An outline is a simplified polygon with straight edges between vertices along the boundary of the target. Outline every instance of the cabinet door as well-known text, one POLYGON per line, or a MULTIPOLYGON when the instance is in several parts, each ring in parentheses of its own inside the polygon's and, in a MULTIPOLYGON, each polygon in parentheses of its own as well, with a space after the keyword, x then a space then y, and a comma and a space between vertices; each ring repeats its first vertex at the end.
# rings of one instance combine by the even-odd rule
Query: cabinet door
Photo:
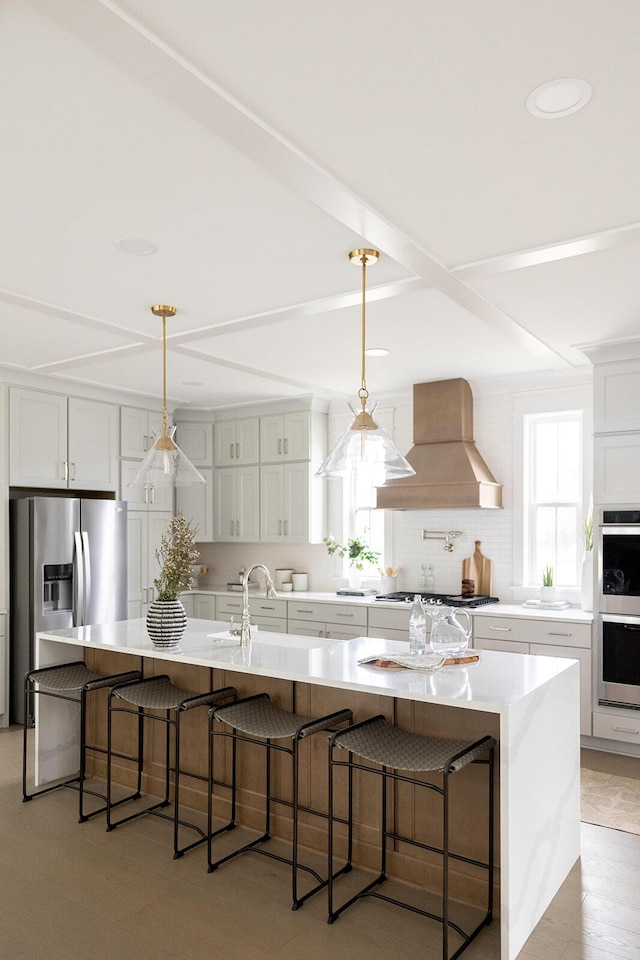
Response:
POLYGON ((188 618, 193 618, 195 614, 194 613, 194 599, 193 595, 186 593, 182 593, 179 598, 182 603, 188 618))
POLYGON ((118 408, 112 404, 96 401, 73 398, 69 398, 68 407, 68 438, 69 484, 70 489, 118 491, 118 408))
POLYGON ((200 472, 205 479, 206 484, 191 484, 187 486, 176 486, 176 512, 181 513, 189 520, 194 521, 198 528, 196 540, 202 542, 214 540, 213 523, 213 469, 199 467, 200 472))
POLYGON ((259 428, 259 422, 258 418, 246 418, 236 421, 236 458, 235 462, 238 464, 257 464, 259 461, 260 445, 259 428))
POLYGON ((341 624, 327 623, 325 625, 324 637, 335 640, 350 640, 360 636, 366 635, 366 628, 361 631, 357 631, 355 629, 350 629, 341 624))
POLYGON ((193 598, 194 617, 198 619, 216 620, 216 600, 215 596, 205 595, 196 595, 193 598))
POLYGON ((284 454, 284 419, 282 415, 273 415, 271 416, 261 417, 259 422, 260 436, 260 463, 274 463, 282 461, 284 454))
POLYGON ((196 467, 213 466, 213 423, 181 422, 177 424, 175 440, 188 458, 196 467))
POLYGON ((236 539, 235 525, 236 521, 236 468, 224 468, 214 470, 214 537, 216 541, 228 542, 236 539))
POLYGON ((596 433, 628 431, 640 431, 640 361, 635 360, 596 364, 594 365, 594 429, 596 433))
POLYGON ((236 464, 236 421, 222 421, 214 425, 214 434, 215 466, 228 466, 236 464))
POLYGON ((157 590, 153 582, 160 572, 160 566, 156 554, 161 544, 161 538, 166 533, 172 514, 168 513, 159 513, 148 514, 148 524, 147 551, 146 555, 147 561, 147 574, 146 585, 147 589, 146 604, 157 598, 157 590))
POLYGON ((149 435, 148 420, 148 411, 136 408, 120 407, 120 453, 121 457, 143 459, 148 447, 149 435))
POLYGON ((284 540, 284 466, 275 464, 260 467, 260 540, 264 542, 275 542, 284 540))
POLYGON ((502 640, 497 638, 482 638, 478 637, 473 639, 472 644, 473 648, 479 650, 491 650, 501 652, 507 652, 523 654, 529 654, 529 643, 525 643, 506 639, 502 640))
POLYGON ((285 414, 284 419, 284 436, 283 451, 285 460, 293 461, 300 460, 308 460, 310 456, 310 414, 307 410, 298 412, 285 414))
POLYGON ((128 618, 133 619, 142 617, 145 599, 145 590, 147 578, 147 516, 146 511, 133 511, 129 510, 127 518, 128 580, 128 618))
POLYGON ((309 477, 310 465, 307 461, 300 463, 287 463, 284 467, 284 539, 290 542, 306 543, 310 541, 309 530, 310 490, 309 477))
POLYGON ((529 653, 542 656, 562 657, 577 660, 580 664, 580 731, 582 735, 590 736, 592 732, 592 670, 591 666, 592 658, 591 650, 572 647, 564 647, 531 643, 529 653))
POLYGON ((67 486, 67 398, 60 395, 10 388, 10 485, 17 486, 46 487, 64 490, 67 486))
POLYGON ((324 623, 316 623, 311 621, 288 619, 288 632, 291 634, 312 637, 324 637, 324 623))
POLYGON ((147 503, 146 500, 147 492, 144 486, 135 484, 133 482, 140 468, 140 461, 122 460, 120 463, 120 497, 127 502, 129 506, 129 510, 137 509, 142 510, 146 510, 147 503))
POLYGON ((640 432, 635 434, 612 436, 596 436, 594 440, 594 500, 602 504, 636 504, 638 500, 640 469, 640 432))
POLYGON ((251 617, 252 625, 258 626, 262 630, 274 633, 287 633, 287 619, 270 617, 262 617, 258 615, 251 617))
POLYGON ((237 529, 237 540, 247 542, 258 542, 260 533, 259 466, 236 468, 237 480, 236 487, 237 529))

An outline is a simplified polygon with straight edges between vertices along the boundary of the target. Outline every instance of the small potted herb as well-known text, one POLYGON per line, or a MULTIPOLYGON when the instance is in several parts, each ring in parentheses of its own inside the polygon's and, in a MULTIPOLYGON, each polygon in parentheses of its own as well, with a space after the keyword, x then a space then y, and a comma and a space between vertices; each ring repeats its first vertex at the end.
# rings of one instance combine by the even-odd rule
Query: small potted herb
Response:
POLYGON ((167 530, 162 536, 160 546, 156 551, 156 556, 161 568, 158 577, 153 580, 158 594, 150 605, 147 614, 147 631, 154 644, 161 646, 172 646, 179 643, 187 624, 186 612, 179 598, 180 593, 192 587, 191 567, 199 558, 199 553, 195 548, 195 538, 197 527, 180 514, 170 520, 167 530))
POLYGON ((553 567, 547 565, 542 572, 541 600, 545 602, 551 602, 556 600, 556 588, 553 583, 553 567))
POLYGON ((357 537, 348 539, 346 545, 339 544, 331 534, 322 540, 326 544, 329 555, 336 555, 341 558, 347 557, 350 565, 349 578, 349 584, 354 590, 360 587, 361 573, 366 564, 376 564, 380 556, 379 552, 372 551, 364 539, 357 537))

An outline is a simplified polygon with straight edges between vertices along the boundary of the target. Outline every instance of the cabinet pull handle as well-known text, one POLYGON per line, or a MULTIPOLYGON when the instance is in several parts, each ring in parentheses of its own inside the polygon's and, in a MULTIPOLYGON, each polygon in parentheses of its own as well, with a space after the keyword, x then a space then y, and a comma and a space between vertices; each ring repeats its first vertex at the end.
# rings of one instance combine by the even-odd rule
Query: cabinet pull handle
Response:
POLYGON ((76 477, 76 465, 73 461, 70 465, 72 469, 72 475, 70 478, 71 481, 75 481, 76 477))
POLYGON ((548 631, 549 636, 569 637, 573 636, 571 632, 560 632, 548 631))
POLYGON ((622 727, 623 726, 614 725, 613 729, 618 732, 627 733, 636 735, 640 733, 640 729, 634 729, 622 727))
POLYGON ((143 435, 142 440, 142 444, 143 452, 147 453, 148 447, 148 439, 147 435, 143 435))
POLYGON ((282 535, 282 522, 280 519, 278 522, 278 535, 282 535))
POLYGON ((307 609, 301 608, 295 608, 295 612, 298 613, 313 614, 314 612, 315 611, 307 609))
POLYGON ((354 614, 352 613, 348 613, 336 612, 336 616, 341 617, 346 617, 353 618, 354 614))
POLYGON ((152 603, 155 599, 155 589, 154 587, 150 587, 149 590, 151 597, 151 598, 152 603))
POLYGON ((496 626, 491 625, 490 629, 497 632, 511 632, 511 628, 496 626))
POLYGON ((279 455, 281 455, 283 451, 282 450, 282 440, 280 437, 277 442, 277 451, 279 455))
POLYGON ((147 596, 148 592, 147 588, 142 588, 143 600, 143 605, 146 605, 148 601, 147 596))
POLYGON ((236 521, 236 535, 239 536, 240 534, 240 520, 236 521))
POLYGON ((236 459, 239 459, 240 457, 240 446, 239 442, 236 442, 235 446, 236 454, 236 459))
POLYGON ((324 631, 324 637, 327 638, 331 638, 331 631, 327 629, 327 630, 324 631))
POLYGON ((149 491, 150 489, 151 498, 150 502, 152 506, 153 505, 155 504, 155 489, 153 485, 154 484, 150 484, 149 491))
POLYGON ((275 608, 272 604, 271 606, 267 605, 261 605, 258 609, 265 610, 270 610, 274 612, 275 608))
POLYGON ((640 626, 629 624, 624 624, 622 629, 629 631, 634 631, 636 632, 640 630, 640 626))
POLYGON ((234 522, 232 519, 230 522, 230 535, 232 535, 233 537, 234 531, 234 522))
POLYGON ((232 442, 230 445, 230 459, 234 459, 234 445, 232 442))
POLYGON ((322 629, 319 629, 318 634, 318 636, 322 638, 327 636, 326 632, 322 629))
POLYGON ((68 465, 68 461, 63 461, 63 479, 64 481, 68 481, 69 477, 68 465))
POLYGON ((284 522, 284 534, 285 536, 288 535, 288 522, 286 519, 284 522))
POLYGON ((285 438, 284 441, 284 454, 287 455, 288 453, 288 438, 285 438))

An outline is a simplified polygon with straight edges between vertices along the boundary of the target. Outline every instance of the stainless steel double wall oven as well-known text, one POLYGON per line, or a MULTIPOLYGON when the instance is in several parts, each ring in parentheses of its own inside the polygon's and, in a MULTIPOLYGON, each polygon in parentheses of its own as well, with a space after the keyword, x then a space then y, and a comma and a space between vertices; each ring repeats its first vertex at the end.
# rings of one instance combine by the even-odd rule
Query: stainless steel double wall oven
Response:
POLYGON ((599 596, 599 703, 604 704, 640 709, 640 510, 603 510, 599 529, 598 584, 599 596))

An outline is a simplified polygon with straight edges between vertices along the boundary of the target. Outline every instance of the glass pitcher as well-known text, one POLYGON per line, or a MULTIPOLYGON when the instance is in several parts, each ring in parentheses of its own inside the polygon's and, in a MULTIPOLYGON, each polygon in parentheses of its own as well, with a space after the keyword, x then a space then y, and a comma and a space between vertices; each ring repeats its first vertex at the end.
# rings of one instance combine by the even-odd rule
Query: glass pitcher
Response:
POLYGON ((471 617, 466 609, 455 610, 445 606, 430 608, 426 605, 425 610, 432 616, 432 627, 430 637, 432 652, 441 654, 446 657, 462 654, 468 649, 471 633, 471 617), (466 626, 462 625, 457 618, 461 613, 466 619, 466 626))

